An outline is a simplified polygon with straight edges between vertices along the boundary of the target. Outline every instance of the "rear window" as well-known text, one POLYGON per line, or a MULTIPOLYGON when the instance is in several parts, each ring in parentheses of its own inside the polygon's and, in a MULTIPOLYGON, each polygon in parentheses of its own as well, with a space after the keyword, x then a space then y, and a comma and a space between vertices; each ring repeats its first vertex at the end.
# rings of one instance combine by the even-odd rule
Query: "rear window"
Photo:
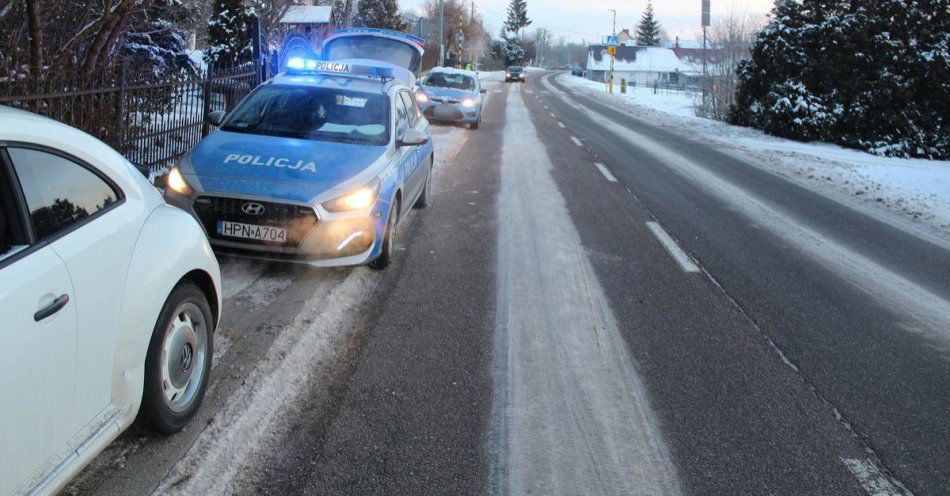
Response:
POLYGON ((324 57, 330 61, 348 59, 370 59, 385 62, 414 71, 418 70, 421 61, 421 57, 418 51, 406 43, 376 36, 349 36, 330 41, 324 48, 324 57))
POLYGON ((268 85, 258 89, 233 112, 220 129, 226 131, 324 141, 330 141, 376 145, 385 145, 389 140, 389 97, 385 95, 345 91, 324 88, 277 85, 268 85))

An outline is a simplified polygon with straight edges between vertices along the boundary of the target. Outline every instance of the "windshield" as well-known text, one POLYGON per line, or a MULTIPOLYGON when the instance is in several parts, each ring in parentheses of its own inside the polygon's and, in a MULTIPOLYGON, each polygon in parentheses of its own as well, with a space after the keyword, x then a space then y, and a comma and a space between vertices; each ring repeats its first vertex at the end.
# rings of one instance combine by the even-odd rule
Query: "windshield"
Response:
POLYGON ((377 145, 387 144, 389 136, 389 100, 388 96, 321 88, 269 85, 257 90, 235 110, 221 129, 227 131, 315 140, 347 142, 377 145))
POLYGON ((523 71, 523 68, 518 66, 513 66, 508 69, 510 73, 518 73, 523 71))
POLYGON ((390 39, 373 36, 349 36, 330 41, 324 49, 324 56, 328 61, 347 59, 371 59, 389 63, 413 71, 417 70, 421 58, 418 51, 406 43, 390 39))
POLYGON ((425 84, 428 86, 450 88, 462 90, 474 90, 476 83, 473 77, 462 74, 458 74, 437 72, 433 72, 428 77, 425 84))

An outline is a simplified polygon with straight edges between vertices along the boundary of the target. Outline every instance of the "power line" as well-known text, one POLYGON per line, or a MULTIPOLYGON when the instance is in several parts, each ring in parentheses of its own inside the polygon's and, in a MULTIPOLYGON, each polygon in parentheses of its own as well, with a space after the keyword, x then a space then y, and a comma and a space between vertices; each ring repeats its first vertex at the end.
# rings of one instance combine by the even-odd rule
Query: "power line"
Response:
MULTIPOLYGON (((558 31, 577 35, 586 36, 593 36, 598 38, 602 38, 602 34, 598 34, 575 31, 567 29, 555 27, 547 25, 541 25, 539 24, 535 27, 538 27, 554 31, 558 31)), ((508 15, 479 6, 475 7, 479 10, 499 16, 503 19, 508 15)), ((504 21, 501 22, 504 24, 504 21)))

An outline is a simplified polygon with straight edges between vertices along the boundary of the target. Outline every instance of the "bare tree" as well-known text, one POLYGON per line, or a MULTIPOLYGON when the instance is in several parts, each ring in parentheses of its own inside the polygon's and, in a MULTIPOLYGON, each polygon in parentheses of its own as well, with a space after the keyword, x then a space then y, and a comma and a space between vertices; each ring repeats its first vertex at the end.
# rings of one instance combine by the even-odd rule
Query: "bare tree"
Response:
POLYGON ((732 11, 718 18, 709 29, 708 34, 707 77, 704 82, 706 98, 704 102, 700 102, 697 108, 697 115, 724 121, 728 115, 730 107, 735 101, 737 82, 736 71, 741 60, 748 58, 750 48, 758 32, 764 27, 765 19, 742 12, 732 11))

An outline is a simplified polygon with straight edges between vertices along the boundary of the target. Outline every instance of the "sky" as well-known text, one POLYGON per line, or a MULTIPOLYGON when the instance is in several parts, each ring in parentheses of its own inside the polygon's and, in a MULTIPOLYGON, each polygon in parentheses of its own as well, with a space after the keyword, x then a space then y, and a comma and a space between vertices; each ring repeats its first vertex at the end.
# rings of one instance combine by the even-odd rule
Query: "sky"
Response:
MULTIPOLYGON (((533 22, 528 31, 541 26, 552 31, 556 39, 563 35, 568 41, 583 42, 599 42, 603 36, 610 34, 613 14, 607 9, 617 9, 617 31, 628 27, 633 33, 647 4, 647 0, 527 0, 529 17, 533 22)), ((672 41, 676 35, 683 39, 702 39, 700 21, 701 0, 659 0, 653 2, 655 16, 672 41)), ((712 0, 712 20, 731 11, 763 16, 768 13, 775 0, 712 0)), ((475 0, 476 12, 483 17, 487 30, 496 37, 504 22, 509 0, 475 0)), ((400 0, 400 8, 420 13, 426 0, 400 0)))

